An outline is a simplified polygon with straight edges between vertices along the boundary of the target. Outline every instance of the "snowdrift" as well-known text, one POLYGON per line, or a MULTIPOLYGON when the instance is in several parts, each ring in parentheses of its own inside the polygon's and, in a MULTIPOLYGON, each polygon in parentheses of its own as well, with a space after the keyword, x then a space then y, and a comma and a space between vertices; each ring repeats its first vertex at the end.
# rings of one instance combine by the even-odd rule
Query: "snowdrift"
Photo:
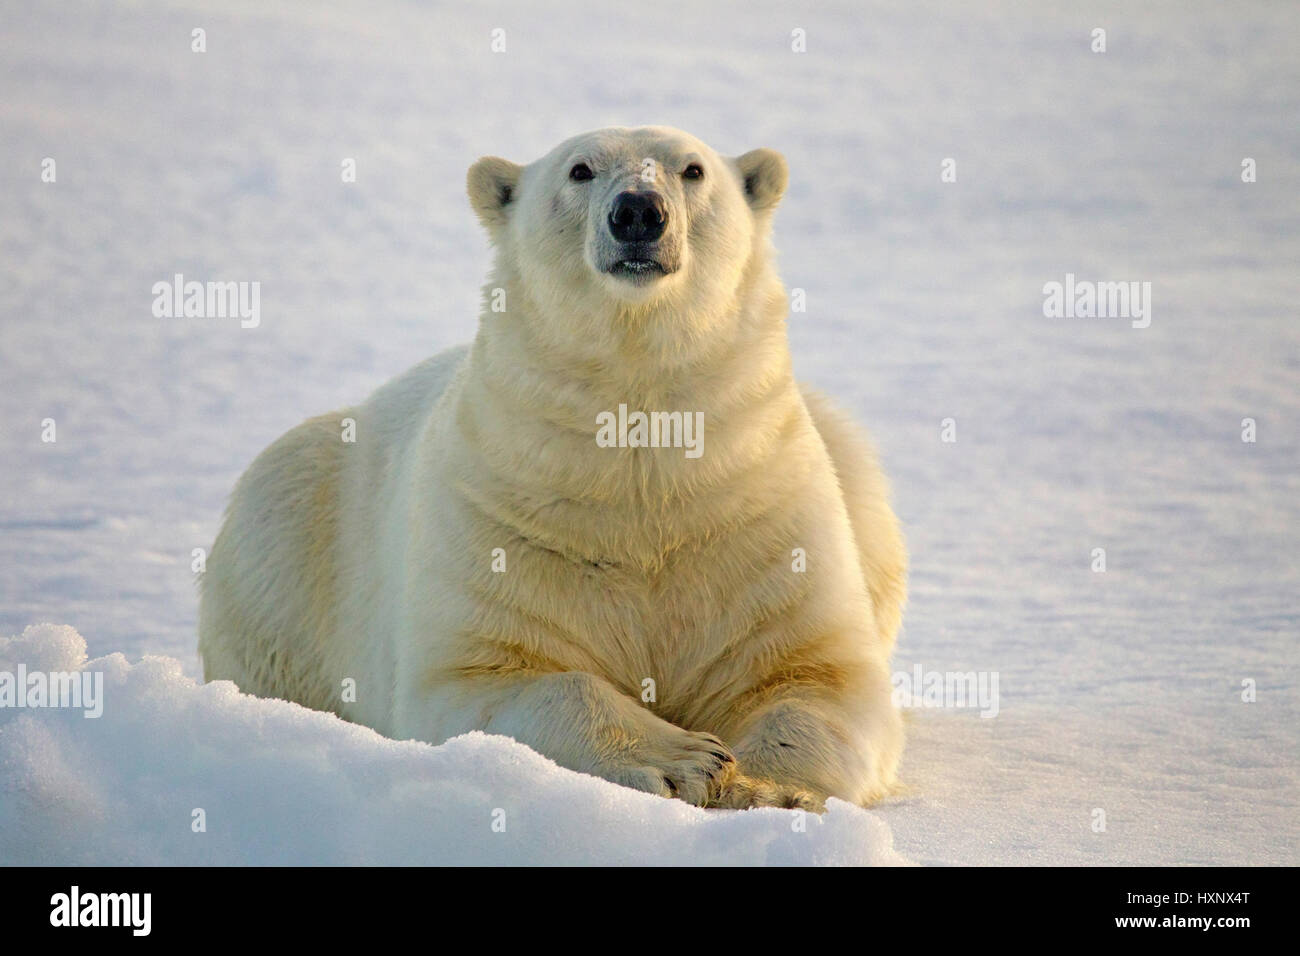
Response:
POLYGON ((0 674, 102 673, 102 715, 88 718, 86 707, 0 706, 0 863, 189 865, 390 864, 716 864, 901 864, 888 827, 877 815, 835 800, 822 817, 783 810, 705 811, 569 771, 508 738, 474 732, 439 745, 387 739, 368 729, 283 701, 242 695, 229 681, 203 685, 184 675, 178 660, 149 656, 134 665, 118 652, 88 661, 85 640, 71 627, 42 624, 0 642, 0 674))

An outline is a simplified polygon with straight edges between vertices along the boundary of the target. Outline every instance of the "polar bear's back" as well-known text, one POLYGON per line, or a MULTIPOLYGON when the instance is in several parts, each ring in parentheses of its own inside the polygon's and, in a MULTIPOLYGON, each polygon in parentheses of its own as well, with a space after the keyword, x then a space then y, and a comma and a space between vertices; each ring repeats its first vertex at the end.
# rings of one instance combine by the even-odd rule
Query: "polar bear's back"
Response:
POLYGON ((231 679, 246 693, 291 700, 313 708, 345 714, 339 692, 339 675, 356 675, 356 661, 375 636, 358 629, 366 609, 340 606, 339 599, 366 574, 350 557, 344 538, 355 536, 357 527, 374 528, 373 516, 363 514, 388 498, 429 415, 463 363, 469 347, 457 347, 425 360, 376 391, 362 405, 311 418, 280 437, 258 456, 237 483, 201 582, 198 642, 206 680, 231 679), (347 419, 353 419, 354 442, 343 439, 347 419))

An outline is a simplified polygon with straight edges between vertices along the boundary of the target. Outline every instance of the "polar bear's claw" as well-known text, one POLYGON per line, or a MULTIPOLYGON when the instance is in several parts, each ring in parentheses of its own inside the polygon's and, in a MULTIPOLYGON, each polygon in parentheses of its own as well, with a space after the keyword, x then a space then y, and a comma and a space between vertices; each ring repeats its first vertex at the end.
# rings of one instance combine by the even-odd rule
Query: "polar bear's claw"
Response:
POLYGON ((614 769, 607 773, 607 778, 624 786, 666 797, 676 798, 697 806, 708 806, 722 791, 735 771, 736 760, 724 743, 713 735, 681 731, 681 736, 660 742, 638 754, 638 765, 614 769))

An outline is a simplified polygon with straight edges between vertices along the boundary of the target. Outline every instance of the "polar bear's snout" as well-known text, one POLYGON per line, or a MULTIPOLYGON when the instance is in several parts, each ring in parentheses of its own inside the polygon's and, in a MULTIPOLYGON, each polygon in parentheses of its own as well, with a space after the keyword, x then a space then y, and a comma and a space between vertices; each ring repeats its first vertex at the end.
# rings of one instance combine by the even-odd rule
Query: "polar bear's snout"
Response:
POLYGON ((617 192, 609 203, 608 212, 604 218, 604 227, 597 239, 598 269, 618 279, 637 285, 645 285, 677 271, 680 265, 676 237, 669 227, 673 225, 669 203, 661 192, 651 189, 630 189, 617 192))
POLYGON ((613 199, 606 223, 609 233, 615 244, 607 256, 608 265, 603 270, 614 276, 640 284, 676 271, 677 263, 660 241, 668 227, 669 215, 668 204, 660 193, 652 190, 619 192, 613 199))
POLYGON ((640 243, 658 240, 664 233, 668 218, 668 208, 662 196, 657 192, 651 191, 639 192, 625 191, 615 197, 608 218, 609 231, 617 241, 624 243, 640 243))

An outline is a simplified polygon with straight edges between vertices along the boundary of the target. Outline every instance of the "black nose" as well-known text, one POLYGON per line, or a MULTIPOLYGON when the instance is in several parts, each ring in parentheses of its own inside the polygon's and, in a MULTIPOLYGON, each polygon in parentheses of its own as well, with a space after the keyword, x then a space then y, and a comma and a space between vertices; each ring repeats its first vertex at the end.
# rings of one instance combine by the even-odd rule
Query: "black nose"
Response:
POLYGON ((614 238, 622 242, 651 241, 658 239, 664 232, 667 220, 667 206, 658 192, 629 192, 620 193, 614 200, 609 217, 609 228, 614 238))

